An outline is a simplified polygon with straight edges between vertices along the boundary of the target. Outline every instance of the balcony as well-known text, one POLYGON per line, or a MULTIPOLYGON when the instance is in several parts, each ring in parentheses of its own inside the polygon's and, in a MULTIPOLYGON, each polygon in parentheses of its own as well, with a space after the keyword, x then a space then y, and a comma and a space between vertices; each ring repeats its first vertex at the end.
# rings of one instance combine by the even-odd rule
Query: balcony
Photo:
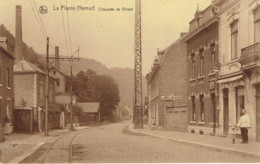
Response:
POLYGON ((257 43, 242 49, 241 52, 241 56, 239 60, 239 62, 241 65, 241 69, 244 70, 252 69, 252 68, 260 66, 260 43, 257 43))

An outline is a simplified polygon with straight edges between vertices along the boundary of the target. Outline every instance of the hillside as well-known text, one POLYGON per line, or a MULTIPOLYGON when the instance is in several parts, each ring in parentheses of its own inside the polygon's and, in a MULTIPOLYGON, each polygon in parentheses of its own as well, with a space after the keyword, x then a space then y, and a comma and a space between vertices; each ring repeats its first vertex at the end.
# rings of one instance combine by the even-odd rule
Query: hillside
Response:
MULTIPOLYGON (((72 61, 60 60, 61 70, 64 72, 69 75, 70 73, 70 65, 74 66, 73 67, 73 74, 77 74, 80 71, 88 71, 86 70, 91 69, 94 71, 98 74, 103 75, 109 75, 113 77, 118 84, 119 86, 120 97, 121 101, 120 100, 120 105, 124 106, 126 105, 131 108, 132 108, 133 104, 134 88, 134 74, 133 69, 127 68, 119 68, 115 67, 110 69, 101 63, 93 59, 81 58, 78 62, 77 60, 70 62, 72 61)), ((143 95, 146 95, 146 81, 144 76, 143 79, 143 85, 144 91, 143 95)))
MULTIPOLYGON (((134 85, 134 74, 133 69, 127 68, 116 68, 108 69, 104 64, 92 59, 82 58, 78 61, 76 60, 72 62, 68 62, 67 60, 60 60, 61 66, 62 71, 68 75, 70 74, 70 66, 72 63, 73 69, 73 74, 77 74, 80 71, 88 71, 86 70, 91 69, 94 71, 98 74, 103 75, 109 75, 113 77, 119 86, 120 97, 121 101, 120 100, 120 105, 123 106, 127 105, 130 109, 131 108, 133 107, 134 85)), ((25 59, 26 60, 31 62, 32 63, 37 63, 40 68, 45 69, 45 55, 41 55, 34 51, 32 47, 30 47, 25 43, 23 41, 23 55, 25 59)), ((0 25, 0 36, 9 38, 8 39, 8 51, 12 54, 14 54, 15 38, 4 26, 5 25, 0 25)), ((146 95, 146 81, 144 76, 143 79, 143 95, 146 95)))

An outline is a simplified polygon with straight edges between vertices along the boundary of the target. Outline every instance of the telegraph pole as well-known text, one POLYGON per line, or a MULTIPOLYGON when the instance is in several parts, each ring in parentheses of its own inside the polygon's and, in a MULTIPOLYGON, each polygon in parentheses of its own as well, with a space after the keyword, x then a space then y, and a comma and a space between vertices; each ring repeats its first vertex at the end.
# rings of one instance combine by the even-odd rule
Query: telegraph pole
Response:
POLYGON ((135 44, 135 74, 134 72, 135 80, 135 88, 134 107, 133 120, 135 129, 136 128, 143 128, 143 114, 142 95, 142 57, 141 52, 142 48, 141 43, 141 0, 135 0, 135 44))
MULTIPOLYGON (((72 130, 74 129, 73 126, 73 106, 72 91, 72 64, 70 67, 70 79, 71 83, 70 88, 70 104, 71 116, 70 114, 71 118, 71 125, 70 129, 72 130)), ((73 61, 75 59, 79 60, 79 47, 78 47, 77 51, 73 53, 70 57, 49 57, 49 55, 47 55, 47 58, 50 59, 60 59, 64 60, 73 61), (78 56, 78 57, 73 57, 77 52, 78 56)), ((49 68, 48 70, 48 75, 49 73, 49 68)))
POLYGON ((47 37, 47 45, 46 60, 46 66, 47 70, 46 81, 46 95, 45 93, 46 97, 45 110, 45 136, 49 136, 48 129, 48 113, 49 97, 49 37, 47 37))
POLYGON ((74 129, 73 126, 73 104, 72 100, 73 102, 72 97, 72 66, 71 64, 70 71, 70 81, 71 79, 70 91, 71 105, 70 109, 71 107, 71 125, 70 129, 73 130, 74 129))

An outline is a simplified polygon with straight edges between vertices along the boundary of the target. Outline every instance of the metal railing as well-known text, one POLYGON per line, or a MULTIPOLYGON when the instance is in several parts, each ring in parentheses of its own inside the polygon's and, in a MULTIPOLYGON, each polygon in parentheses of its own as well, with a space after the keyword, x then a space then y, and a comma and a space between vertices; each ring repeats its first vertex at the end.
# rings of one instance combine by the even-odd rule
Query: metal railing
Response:
POLYGON ((243 68, 244 63, 245 64, 249 64, 247 63, 256 62, 259 58, 260 60, 260 43, 256 43, 254 44, 242 49, 241 52, 241 56, 239 60, 240 63, 243 68))

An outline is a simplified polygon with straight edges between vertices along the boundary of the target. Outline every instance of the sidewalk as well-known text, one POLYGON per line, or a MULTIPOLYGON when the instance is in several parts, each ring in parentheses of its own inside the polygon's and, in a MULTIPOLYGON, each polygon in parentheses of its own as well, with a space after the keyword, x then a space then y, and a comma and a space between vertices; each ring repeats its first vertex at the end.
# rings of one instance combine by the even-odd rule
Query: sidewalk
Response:
MULTIPOLYGON (((30 133, 14 133, 6 136, 6 141, 1 143, 0 144, 0 162, 4 163, 20 161, 22 159, 23 159, 35 151, 47 142, 50 142, 56 139, 61 135, 70 132, 70 130, 68 129, 56 129, 58 130, 53 130, 49 131, 49 137, 45 137, 43 132, 34 134, 30 133)), ((83 128, 88 128, 86 127, 75 127, 76 130, 79 130, 83 128)))
POLYGON ((235 144, 232 144, 232 139, 228 137, 227 138, 218 136, 203 135, 190 133, 171 131, 166 131, 152 130, 147 126, 146 126, 142 129, 134 129, 133 124, 129 126, 130 130, 135 133, 140 133, 156 137, 167 139, 178 142, 190 144, 215 150, 218 151, 223 151, 235 153, 238 153, 242 155, 248 156, 255 157, 260 159, 260 142, 253 141, 249 141, 249 143, 247 144, 240 144, 241 140, 242 139, 237 139, 235 144))

